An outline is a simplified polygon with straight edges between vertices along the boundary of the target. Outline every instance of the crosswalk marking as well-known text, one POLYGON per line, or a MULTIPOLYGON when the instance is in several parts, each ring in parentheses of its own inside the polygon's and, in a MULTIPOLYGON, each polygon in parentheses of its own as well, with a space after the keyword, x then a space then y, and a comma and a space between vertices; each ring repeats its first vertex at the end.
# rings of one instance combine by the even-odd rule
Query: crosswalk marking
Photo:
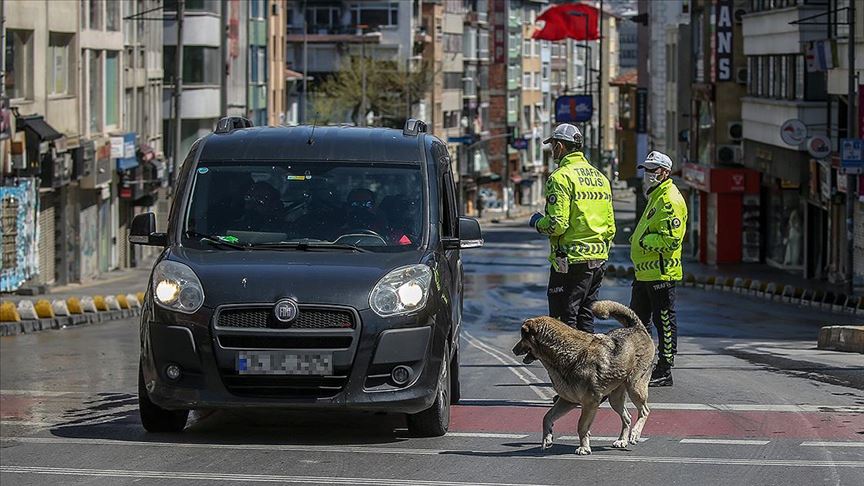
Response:
POLYGON ((449 432, 445 435, 448 437, 477 438, 492 438, 515 439, 523 439, 528 437, 528 434, 517 434, 495 433, 471 432, 449 432))
POLYGON ((802 443, 799 445, 806 447, 864 447, 864 442, 839 442, 811 441, 807 441, 802 443))
MULTIPOLYGON (((463 454, 473 456, 491 454, 500 454, 500 451, 490 450, 413 448, 374 446, 331 446, 268 444, 230 444, 134 441, 102 439, 85 439, 42 437, 23 437, 19 438, 0 440, 1 444, 19 443, 53 445, 68 445, 153 448, 170 448, 175 453, 182 449, 238 450, 243 451, 286 451, 322 454, 366 454, 416 456, 449 456, 463 454)), ((621 454, 580 456, 573 454, 528 454, 510 456, 508 460, 523 461, 553 460, 639 463, 658 464, 693 464, 719 466, 778 467, 832 468, 843 468, 864 469, 864 461, 803 460, 793 459, 739 458, 625 455, 621 454)))
MULTIPOLYGON (((864 413, 864 406, 830 405, 806 405, 784 404, 727 404, 658 402, 649 402, 649 406, 653 410, 715 411, 728 411, 795 412, 856 413, 864 413)), ((531 406, 552 404, 551 400, 520 400, 485 398, 461 398, 459 404, 464 405, 484 405, 497 402, 503 405, 514 406, 526 405, 531 406)), ((608 403, 603 403, 601 407, 610 408, 608 403)))
POLYGON ((729 445, 766 445, 771 442, 768 440, 750 440, 728 439, 718 439, 696 438, 686 438, 679 441, 683 444, 706 444, 729 445))

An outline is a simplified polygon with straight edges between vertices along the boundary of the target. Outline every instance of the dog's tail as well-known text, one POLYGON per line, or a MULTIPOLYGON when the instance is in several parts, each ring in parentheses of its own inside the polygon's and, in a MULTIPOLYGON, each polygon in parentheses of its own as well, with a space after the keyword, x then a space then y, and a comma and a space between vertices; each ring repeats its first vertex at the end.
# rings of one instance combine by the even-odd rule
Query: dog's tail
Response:
POLYGON ((646 329, 637 315, 632 309, 620 303, 609 300, 604 300, 593 303, 592 310, 595 316, 601 319, 606 319, 613 318, 621 323, 625 327, 637 327, 647 333, 646 329))

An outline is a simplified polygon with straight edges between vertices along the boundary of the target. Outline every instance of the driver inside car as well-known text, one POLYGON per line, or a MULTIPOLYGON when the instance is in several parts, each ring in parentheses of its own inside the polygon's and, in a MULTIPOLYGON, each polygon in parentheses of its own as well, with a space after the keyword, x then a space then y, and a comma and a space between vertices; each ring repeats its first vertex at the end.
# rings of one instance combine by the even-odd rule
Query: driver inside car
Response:
POLYGON ((244 221, 246 230, 258 232, 284 232, 285 223, 281 195, 273 186, 265 182, 256 182, 249 189, 244 197, 244 221))
POLYGON ((383 234, 387 227, 386 223, 374 209, 375 193, 369 189, 361 188, 357 188, 350 191, 347 200, 347 211, 346 220, 343 228, 346 232, 370 230, 379 235, 383 234))

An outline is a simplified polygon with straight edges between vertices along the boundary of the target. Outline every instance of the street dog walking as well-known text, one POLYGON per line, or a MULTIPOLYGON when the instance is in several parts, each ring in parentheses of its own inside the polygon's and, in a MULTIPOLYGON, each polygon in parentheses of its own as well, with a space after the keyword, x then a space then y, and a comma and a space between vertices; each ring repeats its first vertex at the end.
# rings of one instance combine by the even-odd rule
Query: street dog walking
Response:
POLYGON ((603 334, 593 334, 574 329, 556 319, 546 316, 528 319, 523 323, 520 340, 513 349, 514 355, 526 357, 522 361, 529 364, 538 358, 548 372, 553 386, 559 397, 544 417, 542 429, 542 449, 550 448, 553 440, 552 429, 556 421, 581 404, 582 410, 578 423, 579 446, 575 452, 580 455, 590 455, 590 428, 603 397, 608 396, 611 407, 621 417, 622 427, 618 438, 612 445, 616 448, 624 448, 638 442, 650 411, 648 405, 648 388, 656 346, 636 314, 623 304, 611 301, 597 301, 592 308, 594 315, 602 319, 613 318, 625 326, 603 334), (637 421, 631 426, 631 418, 625 407, 625 396, 629 396, 638 411, 637 421))

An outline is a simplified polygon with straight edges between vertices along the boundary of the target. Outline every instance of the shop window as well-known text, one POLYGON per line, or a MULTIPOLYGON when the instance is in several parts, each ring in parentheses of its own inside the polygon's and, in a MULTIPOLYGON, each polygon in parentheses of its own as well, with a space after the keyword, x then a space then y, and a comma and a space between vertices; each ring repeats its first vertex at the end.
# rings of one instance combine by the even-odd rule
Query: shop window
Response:
POLYGON ((769 209, 768 261, 776 266, 787 268, 799 268, 803 262, 803 219, 800 204, 801 198, 798 188, 794 189, 775 189, 770 200, 769 209))
POLYGON ((5 68, 5 74, 4 78, 6 93, 11 99, 32 99, 33 77, 33 31, 8 29, 6 33, 5 68))

